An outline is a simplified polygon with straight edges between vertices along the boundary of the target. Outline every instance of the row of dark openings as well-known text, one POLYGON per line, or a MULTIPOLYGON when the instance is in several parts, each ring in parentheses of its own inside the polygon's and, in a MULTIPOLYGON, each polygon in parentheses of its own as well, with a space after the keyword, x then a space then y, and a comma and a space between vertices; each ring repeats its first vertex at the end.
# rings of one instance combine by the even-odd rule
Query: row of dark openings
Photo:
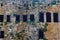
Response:
MULTIPOLYGON (((39 15, 39 22, 44 22, 44 12, 40 12, 39 15)), ((52 13, 48 12, 46 14, 46 22, 51 22, 51 14, 52 13)), ((53 16, 54 22, 58 22, 59 21, 58 18, 58 13, 53 13, 53 16)), ((35 14, 30 14, 30 21, 34 21, 35 20, 34 15, 35 14)), ((28 18, 27 20, 27 15, 23 15, 23 22, 27 22, 28 18)), ((3 22, 4 18, 4 15, 0 15, 0 22, 3 22)), ((20 22, 20 15, 16 15, 16 21, 20 22)), ((10 16, 12 15, 7 15, 7 22, 10 22, 10 16)))
MULTIPOLYGON (((23 22, 27 22, 28 18, 27 20, 27 15, 23 15, 23 22)), ((30 21, 34 21, 35 19, 34 20, 34 15, 32 13, 30 16, 30 21)), ((11 19, 11 15, 7 15, 7 20, 6 18, 7 22, 11 22, 10 17, 11 19)), ((16 15, 16 21, 19 22, 20 22, 20 15, 16 15)), ((0 22, 3 22, 4 18, 4 15, 0 15, 0 22)))
MULTIPOLYGON (((51 22, 51 13, 50 12, 46 12, 46 22, 51 22)), ((40 12, 39 15, 39 20, 40 22, 44 22, 44 12, 40 12)), ((53 21, 55 22, 59 22, 58 17, 58 13, 53 13, 53 21)))

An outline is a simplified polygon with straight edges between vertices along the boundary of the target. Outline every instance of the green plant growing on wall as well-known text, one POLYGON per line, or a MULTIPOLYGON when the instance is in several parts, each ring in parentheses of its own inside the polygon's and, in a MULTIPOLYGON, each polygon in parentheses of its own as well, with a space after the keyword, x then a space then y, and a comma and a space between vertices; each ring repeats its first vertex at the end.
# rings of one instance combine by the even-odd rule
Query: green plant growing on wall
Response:
POLYGON ((33 25, 35 25, 35 22, 33 21, 27 21, 26 23, 33 25))
POLYGON ((20 40, 21 37, 22 39, 23 40, 24 40, 24 36, 26 35, 25 32, 25 30, 21 30, 23 31, 18 32, 15 34, 18 40, 20 40))
POLYGON ((18 40, 20 40, 20 34, 18 33, 16 33, 16 38, 17 36, 18 40))
POLYGON ((7 25, 7 22, 5 22, 5 25, 7 25))
POLYGON ((3 23, 1 23, 0 26, 3 26, 3 23))
POLYGON ((11 39, 14 39, 15 38, 13 34, 14 33, 10 33, 11 39))
MULTIPOLYGON (((44 26, 44 32, 46 32, 47 31, 48 23, 46 23, 42 26, 44 26)), ((44 36, 44 40, 48 40, 45 35, 44 36)))
POLYGON ((17 24, 20 22, 16 21, 14 22, 17 24))
POLYGON ((48 24, 46 23, 42 26, 44 26, 44 32, 48 31, 47 30, 48 24))
POLYGON ((7 22, 2 22, 1 21, 0 26, 6 26, 7 24, 7 22))

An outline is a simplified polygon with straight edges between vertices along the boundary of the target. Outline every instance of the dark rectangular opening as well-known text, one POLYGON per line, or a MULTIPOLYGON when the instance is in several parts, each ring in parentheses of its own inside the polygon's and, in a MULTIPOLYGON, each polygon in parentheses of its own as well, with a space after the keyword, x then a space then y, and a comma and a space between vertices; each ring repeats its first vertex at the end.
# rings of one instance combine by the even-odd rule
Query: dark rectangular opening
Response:
POLYGON ((23 22, 27 22, 27 15, 23 15, 23 22))
POLYGON ((25 2, 24 6, 26 10, 29 10, 28 4, 26 3, 25 2))
POLYGON ((44 12, 39 12, 39 22, 44 22, 44 12))
POLYGON ((4 15, 0 15, 0 22, 3 22, 4 18, 4 15))
POLYGON ((28 7, 28 4, 26 3, 25 2, 24 7, 28 7))
POLYGON ((41 29, 39 29, 38 33, 39 33, 38 37, 39 35, 39 39, 43 39, 44 37, 44 31, 41 29))
POLYGON ((7 15, 7 22, 10 22, 10 15, 7 15))
POLYGON ((20 15, 16 15, 16 22, 20 22, 20 15))
POLYGON ((53 16, 54 22, 58 22, 59 21, 58 18, 58 13, 53 13, 53 16))
POLYGON ((0 38, 4 38, 4 31, 0 31, 0 38))
POLYGON ((30 14, 30 21, 34 21, 35 20, 34 15, 35 14, 30 14))
POLYGON ((3 6, 3 3, 1 3, 1 6, 3 6))
POLYGON ((46 22, 51 22, 51 14, 52 13, 48 12, 46 14, 46 22))

